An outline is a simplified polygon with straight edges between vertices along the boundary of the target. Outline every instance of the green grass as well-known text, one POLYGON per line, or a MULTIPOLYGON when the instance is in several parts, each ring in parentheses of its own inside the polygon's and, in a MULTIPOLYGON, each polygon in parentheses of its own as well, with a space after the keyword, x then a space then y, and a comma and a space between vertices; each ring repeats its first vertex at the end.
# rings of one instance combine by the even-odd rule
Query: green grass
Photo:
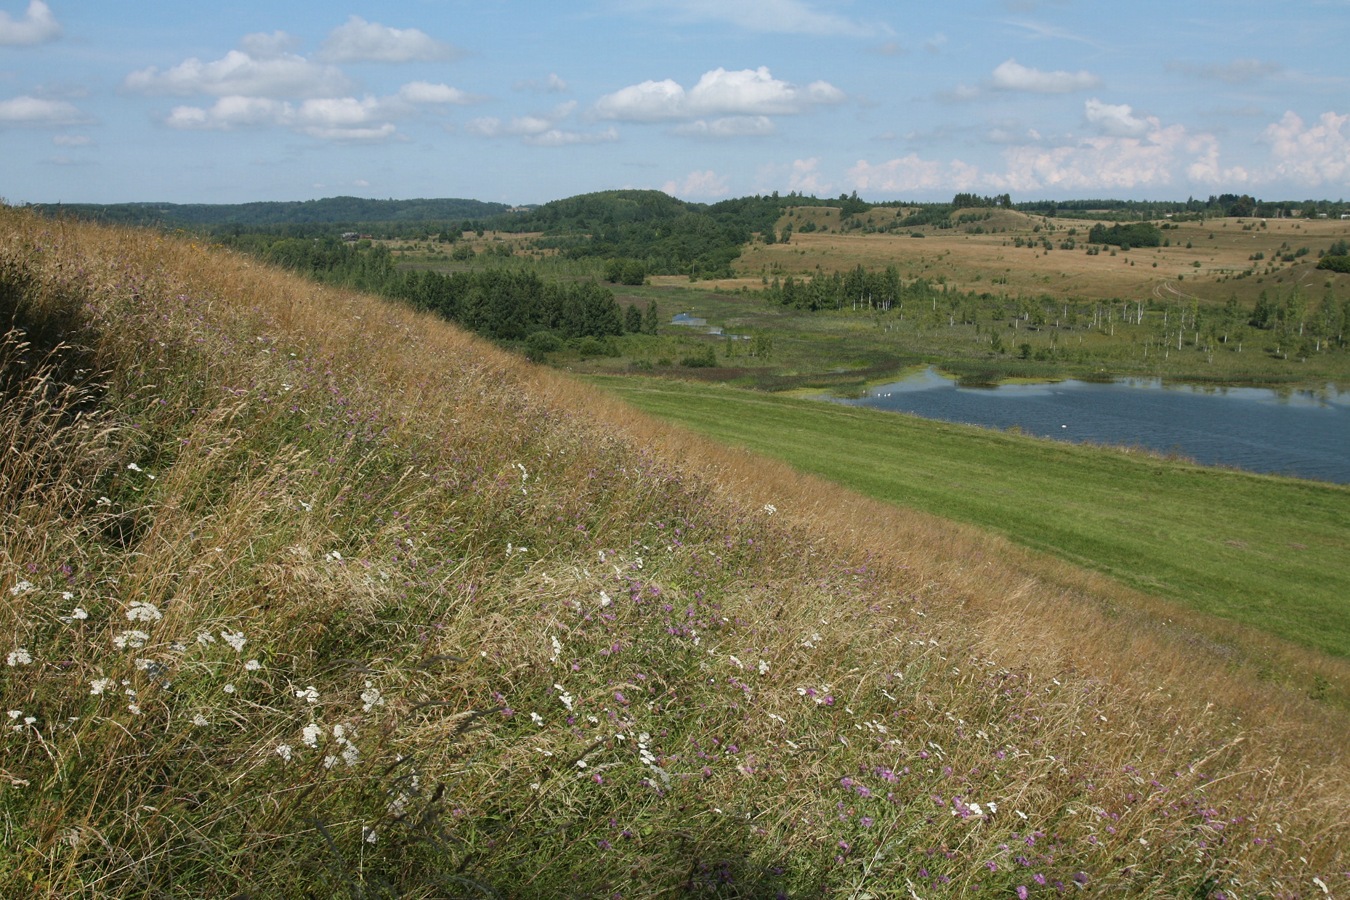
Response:
POLYGON ((1106 574, 1136 588, 1340 657, 1350 656, 1350 489, 1342 486, 1226 471, 1117 450, 1084 447, 887 413, 733 389, 649 379, 603 377, 595 381, 646 412, 683 424, 721 441, 780 458, 804 472, 819 475, 874 498, 988 528, 1022 544, 1106 574))

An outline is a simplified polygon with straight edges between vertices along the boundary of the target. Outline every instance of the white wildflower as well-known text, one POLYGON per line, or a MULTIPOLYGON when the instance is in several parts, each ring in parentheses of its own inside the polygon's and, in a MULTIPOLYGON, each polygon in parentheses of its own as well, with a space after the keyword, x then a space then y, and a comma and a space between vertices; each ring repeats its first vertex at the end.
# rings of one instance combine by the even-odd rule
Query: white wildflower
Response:
POLYGON ((553 651, 551 658, 551 662, 557 662, 562 651, 562 645, 556 635, 551 635, 550 639, 553 651))
POLYGON ((332 729, 333 736, 340 743, 346 743, 346 726, 340 723, 334 725, 332 729))
POLYGON ((317 704, 319 697, 319 692, 311 685, 302 690, 296 690, 294 693, 296 698, 305 700, 308 704, 317 704))
POLYGON ((381 693, 377 688, 373 687, 371 681, 366 681, 365 684, 366 689, 359 695, 363 703, 363 712, 369 712, 375 707, 384 705, 384 699, 381 693))
POLYGON ((8 711, 9 719, 16 720, 22 716, 23 714, 22 710, 12 709, 8 711))
POLYGON ((325 556, 326 559, 333 562, 340 562, 344 559, 338 550, 333 550, 328 552, 325 556))
POLYGON ((224 692, 228 694, 232 694, 236 692, 236 686, 231 683, 226 683, 223 688, 224 692))
POLYGON ((86 610, 77 606, 72 611, 69 618, 76 620, 88 620, 88 614, 86 610))
POLYGON ((770 669, 769 663, 763 659, 758 660, 757 672, 762 676, 767 674, 770 669))
POLYGON ((603 607, 609 607, 612 603, 612 599, 604 590, 600 590, 600 605, 603 607))
POLYGON ((311 723, 302 728, 302 742, 307 746, 312 748, 317 746, 318 739, 322 732, 321 727, 316 723, 311 723))
POLYGON ((257 671, 261 669, 262 665, 258 659, 251 659, 244 663, 245 671, 257 671))
POLYGON ((127 620, 134 622, 156 622, 163 618, 162 613, 155 605, 144 601, 133 601, 125 613, 127 620))
POLYGON ((373 845, 377 843, 377 834, 376 829, 362 825, 363 838, 366 843, 373 845))
POLYGON ((27 648, 19 647, 9 653, 7 657, 7 664, 12 667, 31 664, 33 659, 27 648))
POLYGON ((126 648, 138 649, 144 647, 149 640, 149 636, 146 632, 138 630, 128 630, 120 633, 113 638, 114 645, 119 649, 128 649, 126 648))
POLYGON ((560 692, 559 700, 570 713, 573 709, 573 696, 565 690, 561 684, 555 684, 554 688, 560 692))
POLYGON ((209 632, 202 632, 197 635, 196 640, 199 645, 205 646, 214 643, 216 640, 215 636, 209 632))
POLYGON ((28 580, 20 580, 9 589, 12 596, 18 596, 33 590, 34 586, 28 580))
POLYGON ((293 751, 289 745, 283 743, 276 746, 275 751, 284 761, 288 762, 291 760, 293 751))
POLYGON ((134 715, 141 715, 142 711, 140 705, 136 703, 128 703, 127 709, 134 715))
POLYGON ((201 727, 209 726, 210 722, 206 716, 200 713, 196 713, 191 720, 194 726, 201 727))
POLYGON ((138 473, 144 471, 136 463, 132 462, 127 465, 127 469, 138 473))
POLYGON ((221 630, 220 635, 221 639, 231 646, 237 652, 242 652, 242 649, 247 642, 246 638, 242 632, 232 632, 228 630, 221 630))
POLYGON ((353 744, 348 742, 342 751, 342 758, 348 767, 355 767, 359 761, 360 754, 358 748, 353 744))
POLYGON ((96 506, 110 506, 112 502, 108 497, 104 496, 100 496, 96 501, 96 506))
POLYGON ((545 723, 545 719, 536 712, 532 711, 530 714, 531 721, 538 726, 543 726, 545 723))
POLYGON ((772 504, 764 504, 763 510, 769 515, 774 515, 777 511, 777 507, 772 504))
POLYGON ((113 680, 108 678, 101 678, 90 681, 90 694, 95 696, 103 694, 109 687, 113 685, 113 680))

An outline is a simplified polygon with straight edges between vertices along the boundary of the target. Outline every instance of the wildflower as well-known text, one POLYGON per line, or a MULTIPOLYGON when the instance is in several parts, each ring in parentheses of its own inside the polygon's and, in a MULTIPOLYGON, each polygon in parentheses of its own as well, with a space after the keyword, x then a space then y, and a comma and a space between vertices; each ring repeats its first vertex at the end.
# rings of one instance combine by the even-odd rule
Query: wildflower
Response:
POLYGON ((228 694, 232 694, 236 692, 236 688, 234 684, 230 683, 226 683, 223 688, 224 692, 228 694))
POLYGON ((276 746, 275 751, 284 761, 288 762, 291 760, 293 751, 289 745, 283 743, 276 746))
POLYGON ((1024 885, 1019 885, 1016 889, 1016 896, 1021 900, 1027 900, 1029 893, 1027 887, 1024 885))
POLYGON ((770 516, 774 515, 777 511, 777 507, 772 504, 764 504, 763 510, 770 516))
POLYGON ((531 721, 538 726, 544 726, 545 720, 538 713, 533 711, 530 713, 531 721))
POLYGON ((244 665, 245 671, 258 671, 263 667, 258 659, 249 659, 244 665))
POLYGON ((770 666, 766 660, 760 659, 757 668, 758 672, 761 676, 765 675, 769 672, 770 666))
POLYGON ((319 694, 317 690, 311 685, 302 690, 297 690, 294 692, 296 698, 305 700, 308 704, 314 704, 318 702, 319 694))
POLYGON ((302 729, 302 742, 307 746, 312 748, 317 746, 318 739, 322 731, 321 727, 317 724, 311 722, 302 729))
POLYGON ((88 619, 88 615, 87 611, 80 607, 75 607, 70 614, 70 618, 76 620, 84 620, 88 619))
POLYGON ((133 601, 125 613, 127 620, 134 622, 145 622, 149 623, 158 621, 163 618, 162 613, 155 605, 144 601, 133 601))
POLYGON ((237 652, 242 652, 242 649, 247 642, 246 638, 242 632, 231 632, 227 630, 221 630, 220 635, 221 639, 231 646, 237 652))
POLYGON ((358 763, 360 754, 358 749, 353 743, 347 743, 342 752, 342 758, 348 767, 353 767, 358 763))
POLYGON ((134 715, 141 715, 142 711, 140 705, 134 702, 128 704, 127 709, 134 715))
POLYGON ((210 723, 206 716, 200 713, 196 713, 191 720, 194 726, 201 727, 208 726, 210 723))
POLYGON ((7 657, 7 664, 12 667, 31 664, 33 660, 27 648, 19 647, 9 653, 7 657))
POLYGON ((138 630, 128 630, 120 633, 112 639, 114 644, 118 649, 128 649, 126 648, 138 649, 144 647, 149 640, 149 636, 146 632, 138 630))
POLYGON ((573 697, 565 690, 561 684, 555 684, 554 686, 560 693, 559 700, 569 712, 573 710, 573 697))
POLYGON ((136 463, 132 462, 127 465, 127 469, 138 473, 144 471, 136 463))
POLYGON ((20 580, 9 589, 12 596, 18 596, 34 589, 34 586, 26 580, 20 580))
POLYGON ((112 684, 112 679, 106 678, 101 678, 90 681, 90 694, 95 696, 103 694, 112 684))
POLYGON ((377 844, 377 834, 374 828, 362 826, 363 838, 366 842, 372 845, 377 844))
POLYGON ((385 701, 381 693, 377 688, 373 687, 370 681, 366 681, 365 684, 366 689, 359 695, 363 703, 363 711, 368 712, 375 707, 383 705, 385 701))
POLYGON ((205 646, 214 643, 216 639, 214 635, 209 632, 203 632, 198 634, 196 640, 199 645, 205 646))
POLYGON ((612 598, 604 590, 600 590, 600 605, 603 607, 609 607, 612 603, 612 598))

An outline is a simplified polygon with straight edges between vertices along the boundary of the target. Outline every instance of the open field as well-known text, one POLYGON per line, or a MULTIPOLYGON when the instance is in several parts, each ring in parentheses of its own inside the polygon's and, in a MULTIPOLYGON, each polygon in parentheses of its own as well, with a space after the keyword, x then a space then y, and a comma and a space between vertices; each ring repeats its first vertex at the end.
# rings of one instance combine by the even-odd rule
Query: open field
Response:
POLYGON ((821 476, 876 499, 977 525, 1029 547, 1103 573, 1145 592, 1350 661, 1350 488, 1204 468, 1138 453, 1078 446, 882 412, 772 396, 714 386, 641 378, 607 378, 598 382, 641 409, 728 443, 782 459, 803 472, 821 476))
POLYGON ((0 439, 0 605, 6 726, 0 733, 0 895, 7 897, 243 896, 456 897, 507 896, 1050 896, 1079 891, 1138 896, 1326 896, 1350 888, 1350 727, 1333 658, 1319 693, 1296 679, 1261 678, 1226 645, 1141 607, 1113 580, 1033 555, 998 536, 877 501, 662 424, 597 390, 396 304, 328 287, 184 239, 49 220, 0 207, 0 439))

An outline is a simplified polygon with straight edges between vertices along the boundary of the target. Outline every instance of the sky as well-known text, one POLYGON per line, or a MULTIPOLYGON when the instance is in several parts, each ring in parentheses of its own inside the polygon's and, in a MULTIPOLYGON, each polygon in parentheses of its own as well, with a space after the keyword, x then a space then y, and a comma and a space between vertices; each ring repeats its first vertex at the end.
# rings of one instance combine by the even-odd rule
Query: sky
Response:
POLYGON ((1342 199, 1350 195, 1350 0, 1129 0, 537 0, 238 0, 209 4, 140 0, 0 0, 0 197, 6 202, 122 202, 229 203, 348 196, 400 199, 443 196, 526 205, 612 188, 656 189, 695 202, 790 191, 826 198, 851 193, 869 201, 948 201, 959 191, 1014 199, 1182 199, 1234 192, 1267 200, 1342 199))

